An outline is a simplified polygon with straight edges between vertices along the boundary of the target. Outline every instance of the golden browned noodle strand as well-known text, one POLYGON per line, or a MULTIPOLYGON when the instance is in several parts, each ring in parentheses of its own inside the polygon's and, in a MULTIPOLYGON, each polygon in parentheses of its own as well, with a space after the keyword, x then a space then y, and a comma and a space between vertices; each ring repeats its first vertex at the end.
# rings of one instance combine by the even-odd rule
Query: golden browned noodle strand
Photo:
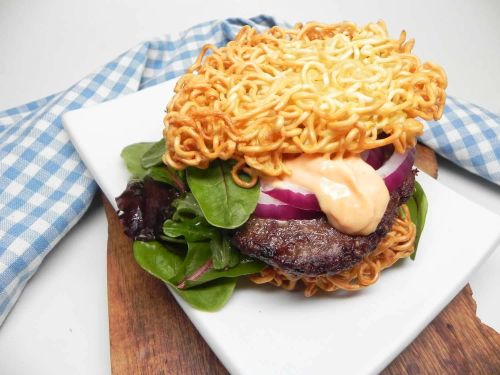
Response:
MULTIPOLYGON (((298 24, 292 29, 272 28, 260 34, 248 26, 241 29, 235 40, 220 48, 210 45, 204 47, 195 63, 176 85, 175 94, 167 109, 164 134, 169 147, 163 161, 178 170, 192 165, 203 169, 214 159, 237 159, 239 169, 249 167, 261 174, 277 176, 288 172, 282 163, 285 154, 318 153, 334 156, 359 152, 392 143, 399 153, 415 145, 416 137, 422 133, 422 124, 414 118, 438 119, 443 111, 447 81, 445 74, 439 66, 426 62, 422 64, 411 52, 414 40, 407 41, 405 32, 397 39, 390 39, 384 22, 372 23, 360 28, 349 22, 328 25, 316 23, 298 24)), ((239 185, 243 183, 236 171, 233 175, 239 185)))
POLYGON ((287 274, 280 270, 269 267, 265 268, 260 274, 250 277, 253 282, 259 284, 269 283, 276 286, 289 290, 294 290, 300 283, 304 288, 304 293, 306 297, 312 296, 320 290, 327 292, 332 292, 339 290, 355 291, 375 283, 378 279, 382 270, 393 265, 398 259, 408 257, 414 250, 414 243, 416 231, 415 225, 411 221, 409 209, 406 205, 402 205, 402 212, 396 219, 390 231, 378 245, 374 251, 367 256, 359 263, 350 269, 332 276, 303 277, 299 277, 287 274))

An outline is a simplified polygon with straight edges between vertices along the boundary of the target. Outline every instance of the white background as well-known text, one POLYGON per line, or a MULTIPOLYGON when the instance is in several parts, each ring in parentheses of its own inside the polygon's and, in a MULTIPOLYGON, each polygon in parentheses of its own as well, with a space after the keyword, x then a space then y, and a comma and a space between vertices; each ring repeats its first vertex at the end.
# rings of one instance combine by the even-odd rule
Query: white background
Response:
MULTIPOLYGON (((385 19, 392 35, 396 37, 403 28, 417 41, 415 51, 423 60, 428 59, 443 65, 449 77, 449 94, 475 103, 500 113, 500 47, 500 2, 492 1, 312 1, 132 1, 56 1, 0 0, 0 110, 65 89, 85 75, 143 40, 184 29, 196 23, 212 19, 238 16, 247 17, 264 13, 289 22, 315 20, 326 22, 350 20, 360 23, 385 19)), ((107 226, 101 203, 97 200, 86 216, 50 254, 29 283, 19 301, 0 330, 0 374, 105 374, 110 372, 106 294, 106 250, 107 226)), ((495 212, 500 213, 500 188, 440 160, 440 181, 495 212)), ((499 275, 500 255, 499 251, 481 268, 471 281, 478 304, 478 314, 491 324, 499 324, 500 302, 492 287, 500 284, 499 275)))

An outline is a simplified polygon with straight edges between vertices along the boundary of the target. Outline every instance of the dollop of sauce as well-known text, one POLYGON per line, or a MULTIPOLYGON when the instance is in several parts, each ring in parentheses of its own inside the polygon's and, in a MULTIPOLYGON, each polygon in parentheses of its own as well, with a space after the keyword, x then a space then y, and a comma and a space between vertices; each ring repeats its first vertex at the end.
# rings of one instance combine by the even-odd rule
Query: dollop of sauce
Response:
POLYGON ((339 231, 352 235, 367 235, 375 231, 385 212, 390 198, 388 190, 383 180, 371 166, 365 162, 358 156, 353 156, 333 159, 323 156, 304 154, 296 158, 283 161, 292 174, 279 178, 283 181, 292 183, 308 190, 316 195, 321 209, 327 217, 330 224, 339 231))

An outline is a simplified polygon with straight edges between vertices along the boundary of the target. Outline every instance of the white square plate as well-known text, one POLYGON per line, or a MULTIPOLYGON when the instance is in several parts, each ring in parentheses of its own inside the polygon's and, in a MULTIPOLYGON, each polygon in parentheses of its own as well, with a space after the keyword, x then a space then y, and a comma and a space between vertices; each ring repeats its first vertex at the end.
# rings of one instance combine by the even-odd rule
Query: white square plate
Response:
MULTIPOLYGON (((307 299, 300 292, 291 293, 275 288, 240 283, 228 304, 216 314, 196 311, 177 297, 178 302, 227 369, 234 374, 309 374, 318 373, 363 374, 376 373, 388 365, 449 302, 466 283, 471 273, 498 245, 500 238, 500 218, 447 188, 421 172, 418 177, 430 201, 427 222, 420 243, 416 261, 404 260, 382 274, 380 280, 373 286, 357 293, 322 295, 307 299)), ((120 157, 121 148, 132 143, 158 140, 162 136, 164 109, 173 92, 173 82, 167 82, 146 90, 96 106, 66 113, 63 118, 64 125, 83 160, 110 202, 124 190, 128 179, 128 174, 120 157)))

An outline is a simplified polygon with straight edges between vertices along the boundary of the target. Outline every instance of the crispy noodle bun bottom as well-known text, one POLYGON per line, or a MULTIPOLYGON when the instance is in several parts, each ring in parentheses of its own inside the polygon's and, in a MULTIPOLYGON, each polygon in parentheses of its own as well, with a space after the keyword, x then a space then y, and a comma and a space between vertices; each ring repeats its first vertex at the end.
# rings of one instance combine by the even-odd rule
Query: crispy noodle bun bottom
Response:
POLYGON ((356 291, 373 284, 379 279, 381 271, 391 266, 401 258, 405 258, 413 254, 416 231, 415 225, 411 220, 408 207, 405 203, 401 208, 390 231, 379 243, 375 250, 368 255, 359 263, 352 268, 330 276, 304 277, 291 275, 272 267, 265 268, 257 275, 251 276, 250 280, 257 284, 264 284, 269 283, 275 286, 291 291, 304 287, 304 296, 309 297, 314 295, 320 290, 327 292, 333 292, 339 290, 356 291))

